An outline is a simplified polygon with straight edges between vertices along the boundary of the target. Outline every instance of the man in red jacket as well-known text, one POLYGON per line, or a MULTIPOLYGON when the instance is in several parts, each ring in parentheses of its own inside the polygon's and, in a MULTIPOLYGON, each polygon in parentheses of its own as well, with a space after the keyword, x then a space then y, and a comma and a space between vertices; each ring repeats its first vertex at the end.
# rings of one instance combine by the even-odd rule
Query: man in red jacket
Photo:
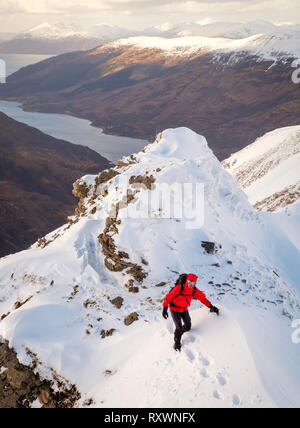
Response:
POLYGON ((168 306, 170 309, 172 318, 174 322, 175 326, 174 340, 175 340, 174 348, 177 352, 181 350, 181 337, 183 333, 191 329, 191 319, 188 310, 188 306, 190 305, 192 298, 199 300, 213 312, 219 315, 219 309, 212 305, 210 301, 206 299, 205 294, 196 288, 197 276, 190 273, 187 275, 182 275, 177 281, 174 288, 166 295, 163 305, 163 316, 166 320, 168 317, 168 306), (179 283, 183 278, 184 282, 179 283))

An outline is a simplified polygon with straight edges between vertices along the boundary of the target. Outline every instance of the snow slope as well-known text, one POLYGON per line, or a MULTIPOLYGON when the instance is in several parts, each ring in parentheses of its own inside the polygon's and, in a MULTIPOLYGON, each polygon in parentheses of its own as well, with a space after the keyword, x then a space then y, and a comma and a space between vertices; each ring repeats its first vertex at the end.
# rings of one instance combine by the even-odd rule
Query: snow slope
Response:
POLYGON ((232 155, 227 159, 222 162, 225 169, 234 176, 239 187, 244 190, 248 197, 251 204, 257 208, 271 211, 284 208, 285 206, 294 202, 300 198, 300 126, 291 126, 293 127, 280 128, 266 134, 242 150, 232 155))
POLYGON ((0 259, 0 333, 17 351, 23 364, 32 361, 27 349, 37 355, 40 363, 37 369, 43 376, 51 378, 51 368, 76 385, 83 397, 77 406, 83 406, 87 399, 92 398, 94 407, 297 407, 300 399, 299 346, 293 342, 291 321, 300 318, 299 279, 300 256, 298 239, 300 204, 291 206, 288 213, 256 212, 208 147, 205 138, 186 128, 165 130, 140 153, 122 159, 105 179, 104 174, 83 177, 75 185, 75 193, 81 196, 77 213, 68 223, 40 240, 26 251, 0 259), (166 321, 160 316, 165 295, 178 276, 178 272, 195 272, 198 276, 198 286, 221 311, 219 319, 194 300, 191 309, 193 329, 184 335, 182 352, 178 354, 172 349, 173 329, 171 320, 166 321), (185 189, 181 199, 180 188, 184 183, 195 186, 201 182, 204 186, 204 196, 193 217, 192 197, 185 189), (157 205, 150 199, 167 184, 174 186, 170 201, 173 208, 168 215, 167 193, 157 205), (215 242, 216 253, 208 254, 202 246, 202 241, 215 242), (139 319, 125 326, 124 318, 135 312, 139 319), (122 297, 121 307, 116 307, 112 300, 122 297), (204 222, 200 225, 202 218, 197 215, 204 207, 204 222), (133 293, 132 286, 138 287, 138 292, 133 293), (117 205, 115 217, 111 210, 117 205))
POLYGON ((188 56, 188 57, 205 52, 213 52, 216 59, 222 59, 222 55, 227 54, 232 54, 231 61, 237 61, 246 54, 256 56, 262 60, 285 60, 291 57, 300 58, 300 32, 294 32, 290 33, 266 33, 256 34, 245 38, 237 39, 215 37, 195 36, 187 36, 171 38, 157 37, 132 37, 125 39, 120 39, 105 46, 116 48, 124 46, 131 46, 140 49, 160 49, 165 55, 188 56))

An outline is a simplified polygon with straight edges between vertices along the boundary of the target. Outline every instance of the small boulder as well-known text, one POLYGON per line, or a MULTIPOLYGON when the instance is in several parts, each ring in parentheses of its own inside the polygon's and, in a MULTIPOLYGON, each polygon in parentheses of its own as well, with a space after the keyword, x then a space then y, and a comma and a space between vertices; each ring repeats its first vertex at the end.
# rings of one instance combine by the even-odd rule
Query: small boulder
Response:
POLYGON ((133 312, 127 316, 124 320, 124 324, 128 326, 139 319, 137 312, 133 312))
POLYGON ((155 285, 157 287, 161 287, 167 284, 166 282, 161 282, 155 285))
POLYGON ((111 300, 111 303, 119 309, 120 309, 123 304, 124 299, 121 297, 119 296, 111 300))

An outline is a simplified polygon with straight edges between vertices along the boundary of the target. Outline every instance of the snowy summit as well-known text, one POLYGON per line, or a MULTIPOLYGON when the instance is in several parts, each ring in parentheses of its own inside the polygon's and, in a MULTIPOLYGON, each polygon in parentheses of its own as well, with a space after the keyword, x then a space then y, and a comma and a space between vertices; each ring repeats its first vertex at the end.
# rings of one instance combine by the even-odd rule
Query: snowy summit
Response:
POLYGON ((33 354, 38 360, 37 369, 41 376, 50 379, 54 372, 76 385, 82 396, 76 406, 115 407, 296 407, 300 400, 299 346, 294 341, 292 322, 300 317, 299 276, 300 257, 299 222, 299 203, 292 206, 291 212, 271 213, 254 211, 243 191, 238 188, 232 176, 225 170, 209 148, 205 138, 186 128, 165 130, 141 152, 121 159, 115 167, 93 176, 86 176, 74 183, 74 193, 79 199, 78 208, 67 224, 43 237, 28 250, 0 259, 0 333, 17 351, 22 363, 31 364, 33 354), (191 304, 192 330, 183 336, 181 354, 172 349, 173 323, 162 318, 162 302, 181 272, 198 275, 197 287, 221 310, 218 318, 196 300, 191 304), (195 213, 185 189, 198 184, 205 191, 195 213), (148 205, 152 196, 163 187, 170 190, 171 209, 165 204, 167 192, 160 202, 148 205), (191 214, 203 213, 199 223, 194 223, 191 214))

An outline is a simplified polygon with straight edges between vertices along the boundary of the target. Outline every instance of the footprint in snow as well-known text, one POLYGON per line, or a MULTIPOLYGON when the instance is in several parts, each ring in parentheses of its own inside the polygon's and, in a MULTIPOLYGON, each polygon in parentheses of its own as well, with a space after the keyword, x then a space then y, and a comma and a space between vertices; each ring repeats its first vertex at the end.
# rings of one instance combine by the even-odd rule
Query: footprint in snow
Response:
POLYGON ((186 352, 185 350, 187 356, 190 361, 192 361, 196 358, 195 357, 192 351, 187 349, 186 352))
POLYGON ((236 394, 235 393, 232 397, 232 401, 233 405, 239 405, 240 403, 240 399, 238 395, 236 394))
POLYGON ((203 377, 208 378, 209 376, 208 372, 207 371, 204 367, 203 369, 201 369, 200 373, 203 377))
POLYGON ((221 386, 225 386, 227 382, 225 378, 225 377, 220 374, 219 373, 216 377, 218 381, 221 386))
POLYGON ((222 397, 220 393, 219 393, 216 389, 213 393, 214 398, 218 399, 222 399, 222 397))
POLYGON ((196 339, 194 335, 190 335, 187 339, 186 341, 189 342, 193 343, 193 341, 194 343, 196 339))
POLYGON ((174 329, 172 324, 170 323, 171 322, 167 323, 167 329, 169 332, 170 333, 174 333, 174 329))
POLYGON ((201 354, 199 355, 199 359, 202 363, 204 367, 205 365, 207 368, 210 364, 209 360, 206 358, 201 354))

